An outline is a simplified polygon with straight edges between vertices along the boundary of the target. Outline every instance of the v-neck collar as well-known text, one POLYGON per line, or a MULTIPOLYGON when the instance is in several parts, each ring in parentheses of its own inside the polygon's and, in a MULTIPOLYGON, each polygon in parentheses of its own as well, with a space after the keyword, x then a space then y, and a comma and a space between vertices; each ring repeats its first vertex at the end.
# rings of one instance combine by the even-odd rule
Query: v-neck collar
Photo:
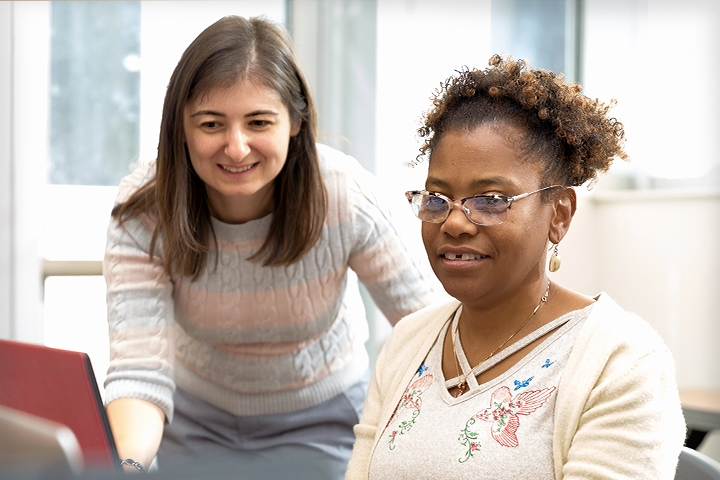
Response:
POLYGON ((460 316, 462 305, 458 307, 450 319, 444 324, 430 353, 430 362, 438 373, 436 378, 440 388, 440 395, 444 402, 449 405, 458 404, 485 392, 514 375, 522 368, 550 346, 586 317, 595 303, 581 309, 570 311, 536 330, 475 367, 471 369, 461 344, 457 343, 460 354, 458 360, 463 371, 468 373, 468 391, 457 397, 452 396, 448 390, 464 380, 461 375, 448 380, 445 379, 442 364, 444 341, 447 331, 460 316), (481 384, 477 383, 477 375, 497 364, 509 356, 541 337, 554 328, 558 329, 534 348, 522 359, 505 372, 493 379, 481 384))

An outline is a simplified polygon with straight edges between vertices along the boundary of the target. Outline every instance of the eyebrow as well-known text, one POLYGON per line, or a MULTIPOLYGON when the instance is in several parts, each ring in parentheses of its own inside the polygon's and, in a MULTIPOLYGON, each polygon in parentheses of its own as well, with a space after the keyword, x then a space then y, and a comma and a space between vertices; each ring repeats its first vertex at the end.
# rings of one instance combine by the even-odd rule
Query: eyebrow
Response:
MULTIPOLYGON (((243 116, 246 118, 265 115, 277 116, 280 114, 273 110, 255 110, 243 116)), ((193 117, 205 115, 224 117, 226 116, 224 113, 211 110, 200 110, 195 112, 190 115, 191 119, 193 117)))
MULTIPOLYGON (((505 177, 498 176, 494 177, 490 177, 471 181, 470 188, 474 190, 478 190, 490 186, 497 186, 509 188, 516 187, 516 184, 511 180, 505 177)), ((450 189, 450 184, 444 180, 434 177, 429 176, 426 181, 426 188, 432 186, 443 189, 450 189)))

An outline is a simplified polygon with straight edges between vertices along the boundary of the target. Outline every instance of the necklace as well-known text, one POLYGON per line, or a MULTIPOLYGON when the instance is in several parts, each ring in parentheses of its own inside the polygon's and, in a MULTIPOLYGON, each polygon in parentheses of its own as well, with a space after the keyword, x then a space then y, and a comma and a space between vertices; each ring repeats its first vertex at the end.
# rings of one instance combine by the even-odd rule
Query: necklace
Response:
MULTIPOLYGON (((528 318, 524 321, 520 327, 486 357, 476 365, 476 367, 489 359, 499 352, 522 330, 527 326, 544 303, 548 302, 550 290, 550 281, 548 281, 546 289, 544 293, 528 318)), ((469 390, 467 379, 474 368, 465 375, 461 370, 458 358, 457 346, 455 340, 456 334, 458 343, 460 342, 459 331, 459 323, 458 321, 451 337, 452 347, 458 374, 458 377, 463 376, 463 381, 457 384, 458 396, 463 394, 469 390)))

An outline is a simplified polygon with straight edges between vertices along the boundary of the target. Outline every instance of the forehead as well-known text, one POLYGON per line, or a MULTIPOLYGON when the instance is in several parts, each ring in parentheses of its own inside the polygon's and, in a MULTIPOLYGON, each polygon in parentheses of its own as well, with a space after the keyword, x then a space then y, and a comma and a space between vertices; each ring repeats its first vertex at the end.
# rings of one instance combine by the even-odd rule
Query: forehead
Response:
POLYGON ((240 79, 228 86, 213 87, 196 95, 188 101, 186 108, 192 109, 218 109, 222 111, 223 108, 247 108, 256 109, 265 107, 285 110, 284 104, 280 95, 277 91, 256 80, 248 79, 240 79))
POLYGON ((502 124, 488 124, 468 130, 456 129, 444 133, 432 153, 429 165, 427 187, 442 186, 469 195, 479 193, 474 190, 481 186, 497 186, 517 190, 534 187, 540 182, 541 164, 524 154, 518 146, 522 139, 522 132, 518 128, 502 124))

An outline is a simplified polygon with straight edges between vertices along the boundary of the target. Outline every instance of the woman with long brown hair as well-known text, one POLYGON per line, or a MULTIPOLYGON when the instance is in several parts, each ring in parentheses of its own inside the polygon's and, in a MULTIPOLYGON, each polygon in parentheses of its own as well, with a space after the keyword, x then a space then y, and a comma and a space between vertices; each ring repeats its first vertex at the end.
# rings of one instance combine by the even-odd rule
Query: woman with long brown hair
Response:
POLYGON ((371 176, 353 159, 317 142, 314 103, 283 31, 266 20, 226 17, 207 28, 189 45, 172 74, 165 99, 156 161, 140 168, 123 180, 109 229, 105 261, 111 352, 105 395, 110 422, 126 469, 146 469, 160 449, 159 464, 193 454, 228 455, 249 465, 256 461, 268 478, 290 471, 302 475, 305 459, 328 478, 342 476, 354 439, 352 430, 364 398, 368 361, 364 346, 368 330, 356 289, 347 288, 348 267, 355 271, 391 323, 428 303, 433 292, 418 269, 409 259, 385 208, 373 192, 371 176))

